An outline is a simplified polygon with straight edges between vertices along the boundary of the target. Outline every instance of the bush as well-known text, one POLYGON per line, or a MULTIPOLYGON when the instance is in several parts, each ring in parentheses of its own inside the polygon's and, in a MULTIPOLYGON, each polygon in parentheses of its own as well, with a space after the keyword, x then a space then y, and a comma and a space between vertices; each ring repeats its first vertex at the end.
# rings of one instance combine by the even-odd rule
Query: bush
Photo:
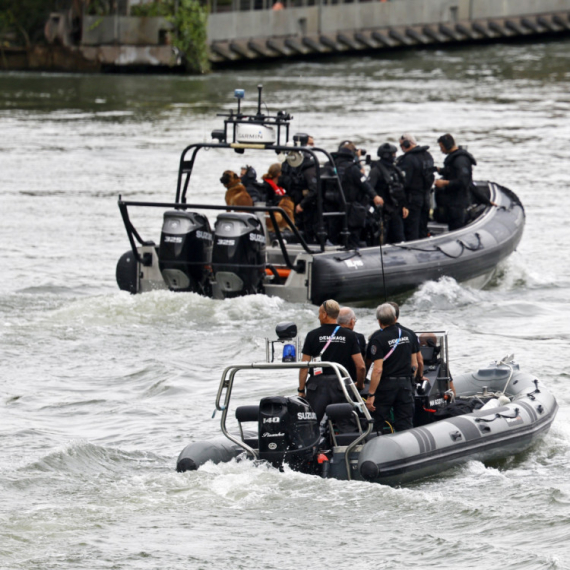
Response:
POLYGON ((176 47, 184 54, 188 71, 199 73, 206 73, 210 68, 207 50, 207 30, 208 8, 200 4, 199 0, 179 0, 178 11, 170 19, 174 24, 176 36, 172 44, 176 47))
POLYGON ((42 42, 44 38, 43 31, 50 12, 54 11, 56 7, 56 0, 0 0, 0 30, 5 33, 11 30, 17 33, 18 43, 28 47, 34 43, 42 42))

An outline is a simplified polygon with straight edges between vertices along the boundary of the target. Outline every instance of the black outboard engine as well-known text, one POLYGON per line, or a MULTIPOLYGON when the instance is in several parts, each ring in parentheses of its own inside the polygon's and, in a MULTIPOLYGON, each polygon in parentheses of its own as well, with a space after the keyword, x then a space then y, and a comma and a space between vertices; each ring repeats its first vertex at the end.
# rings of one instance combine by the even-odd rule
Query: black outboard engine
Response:
POLYGON ((233 297, 245 294, 253 294, 260 291, 262 281, 265 275, 266 259, 266 252, 265 237, 263 227, 257 216, 247 213, 224 213, 219 215, 215 224, 212 264, 217 290, 224 297, 233 297))
POLYGON ((191 212, 173 210, 165 212, 159 250, 159 266, 164 280, 170 289, 176 291, 191 291, 203 294, 208 294, 210 267, 212 256, 213 236, 208 219, 202 214, 191 212))
POLYGON ((315 471, 317 451, 320 438, 320 432, 317 417, 306 400, 297 396, 291 397, 268 397, 261 400, 259 411, 259 456, 279 469, 285 462, 296 470, 307 473, 315 471))

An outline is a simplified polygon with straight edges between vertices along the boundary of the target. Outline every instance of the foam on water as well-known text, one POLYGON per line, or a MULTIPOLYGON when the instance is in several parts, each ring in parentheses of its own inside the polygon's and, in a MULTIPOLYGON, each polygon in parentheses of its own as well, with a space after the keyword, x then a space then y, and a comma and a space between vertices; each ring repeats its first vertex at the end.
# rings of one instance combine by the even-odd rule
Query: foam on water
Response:
MULTIPOLYGON (((352 565, 368 570, 403 568, 569 569, 567 538, 570 454, 570 399, 565 356, 569 339, 570 242, 566 220, 569 144, 566 41, 406 52, 384 56, 272 65, 241 69, 237 86, 234 72, 220 71, 204 77, 156 77, 132 76, 82 76, 47 74, 4 74, 0 103, 1 138, 3 279, 0 283, 0 404, 0 566, 14 570, 97 568, 154 569, 158 568, 241 569, 325 568, 352 565), (262 77, 270 111, 285 108, 295 115, 294 131, 309 131, 328 150, 349 137, 370 151, 410 130, 442 160, 434 142, 442 132, 451 131, 477 158, 476 178, 495 180, 517 192, 528 213, 523 241, 483 292, 446 279, 429 283, 401 301, 401 322, 417 330, 450 330, 451 373, 474 370, 508 353, 553 390, 560 404, 559 416, 543 442, 520 456, 486 465, 474 461, 438 476, 401 488, 317 478, 244 462, 205 466, 195 473, 174 473, 176 457, 186 444, 219 434, 219 415, 211 419, 221 374, 226 365, 264 360, 264 337, 274 338, 277 321, 295 321, 302 336, 317 324, 316 307, 259 296, 219 301, 163 291, 133 297, 117 290, 114 275, 117 260, 129 246, 116 204, 117 196, 166 202, 173 199, 181 149, 221 126, 214 113, 236 106, 229 101, 234 87, 254 88, 262 77)), ((188 199, 198 203, 222 200, 221 171, 249 163, 261 174, 276 157, 225 154, 214 149, 200 154, 188 199)), ((267 394, 295 394, 298 376, 248 373, 237 377, 233 405, 255 402, 267 394)), ((143 238, 158 241, 163 212, 140 208, 130 213, 143 238)), ((378 328, 372 308, 357 308, 358 330, 367 336, 378 328)))

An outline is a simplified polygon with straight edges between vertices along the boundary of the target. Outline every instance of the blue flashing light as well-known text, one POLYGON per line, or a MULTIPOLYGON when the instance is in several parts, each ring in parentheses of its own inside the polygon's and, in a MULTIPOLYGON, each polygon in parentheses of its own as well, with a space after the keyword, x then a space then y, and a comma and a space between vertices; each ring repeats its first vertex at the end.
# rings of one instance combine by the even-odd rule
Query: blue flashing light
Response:
POLYGON ((238 99, 243 99, 245 96, 245 91, 242 89, 235 89, 234 92, 234 97, 238 99))
POLYGON ((296 350, 295 345, 291 344, 285 344, 283 348, 283 352, 282 361, 285 362, 296 362, 296 350))

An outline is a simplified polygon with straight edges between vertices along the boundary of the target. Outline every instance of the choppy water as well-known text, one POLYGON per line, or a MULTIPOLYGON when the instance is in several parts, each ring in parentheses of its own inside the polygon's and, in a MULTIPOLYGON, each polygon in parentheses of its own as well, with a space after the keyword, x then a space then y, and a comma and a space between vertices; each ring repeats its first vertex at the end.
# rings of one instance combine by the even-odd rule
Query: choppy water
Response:
MULTIPOLYGON (((570 271, 569 260, 570 70, 569 41, 402 53, 385 58, 335 59, 220 72, 204 77, 79 76, 36 74, 0 74, 0 242, 2 246, 0 292, 0 567, 5 569, 312 568, 358 567, 363 569, 438 568, 570 569, 570 395, 568 365, 570 271), (219 429, 211 417, 221 371, 228 362, 248 362, 264 358, 264 341, 279 320, 295 320, 304 334, 316 324, 314 307, 258 296, 218 302, 189 294, 158 292, 135 297, 118 291, 114 279, 115 263, 129 246, 116 204, 117 197, 165 201, 173 200, 180 149, 220 126, 215 113, 231 106, 234 87, 245 88, 253 104, 257 82, 263 82, 270 110, 285 108, 295 115, 295 131, 310 131, 326 149, 349 137, 370 151, 408 130, 436 150, 435 138, 448 130, 478 158, 477 178, 492 179, 516 191, 526 206, 528 224, 519 250, 505 263, 489 289, 475 292, 450 280, 427 284, 402 304, 402 321, 417 329, 449 329, 453 370, 468 370, 513 352, 520 364, 547 382, 561 404, 557 420, 542 444, 524 455, 489 467, 477 462, 405 488, 326 480, 239 463, 206 467, 195 473, 175 474, 175 458, 185 444, 219 429)), ((196 200, 223 199, 219 179, 222 170, 253 162, 260 176, 268 164, 248 155, 222 156, 211 150, 198 168, 196 200)), ((236 402, 252 403, 267 392, 294 393, 296 379, 253 378, 236 387, 236 402)), ((139 211, 134 218, 147 238, 158 240, 161 219, 159 212, 139 211)), ((359 330, 367 334, 375 329, 372 309, 357 309, 359 330)))

